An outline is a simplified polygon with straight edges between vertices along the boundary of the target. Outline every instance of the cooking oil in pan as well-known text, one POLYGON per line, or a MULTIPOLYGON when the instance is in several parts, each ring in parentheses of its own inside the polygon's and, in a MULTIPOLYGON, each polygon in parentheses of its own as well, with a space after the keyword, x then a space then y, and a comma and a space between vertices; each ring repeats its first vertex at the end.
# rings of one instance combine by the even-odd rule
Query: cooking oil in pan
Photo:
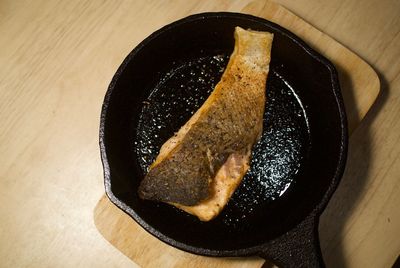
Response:
POLYGON ((309 128, 308 122, 304 108, 299 98, 294 90, 290 85, 273 67, 268 77, 267 92, 267 101, 264 116, 263 134, 260 140, 253 149, 252 159, 250 169, 244 178, 242 183, 231 198, 229 205, 223 215, 225 223, 233 225, 252 215, 254 209, 260 209, 259 203, 264 203, 261 207, 265 207, 266 203, 272 202, 282 196, 287 190, 295 179, 307 157, 310 145, 309 128))
POLYGON ((139 163, 142 169, 146 172, 151 163, 155 160, 161 146, 168 139, 184 125, 195 111, 200 107, 210 94, 219 80, 223 72, 228 59, 227 55, 217 55, 210 57, 205 57, 189 62, 178 64, 164 75, 162 79, 158 81, 147 100, 143 102, 143 108, 140 115, 136 138, 136 152, 139 163))
MULTIPOLYGON (((307 154, 309 146, 309 131, 306 114, 300 100, 291 86, 279 73, 279 68, 271 66, 267 87, 267 100, 264 118, 264 125, 262 137, 253 149, 251 166, 242 182, 219 217, 225 224, 232 226, 246 218, 250 217, 259 204, 273 202, 285 193, 295 179, 307 154)), ((144 103, 137 128, 135 147, 137 158, 145 175, 149 166, 155 159, 162 144, 178 130, 204 102, 218 82, 229 59, 228 55, 216 55, 201 58, 182 64, 176 64, 154 87, 148 98, 144 103)))

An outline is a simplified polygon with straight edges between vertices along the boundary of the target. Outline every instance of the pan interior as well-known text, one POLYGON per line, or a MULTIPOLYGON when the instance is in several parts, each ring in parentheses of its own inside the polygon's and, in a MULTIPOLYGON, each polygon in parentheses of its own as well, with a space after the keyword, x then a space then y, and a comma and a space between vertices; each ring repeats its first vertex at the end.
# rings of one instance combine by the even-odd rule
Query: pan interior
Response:
MULTIPOLYGON (((212 227, 221 235, 225 233, 250 234, 255 222, 262 225, 269 226, 270 218, 276 215, 275 204, 283 195, 297 176, 307 158, 310 142, 307 118, 301 102, 296 92, 284 78, 279 73, 279 66, 271 66, 266 93, 267 101, 264 118, 263 134, 259 142, 255 145, 252 156, 251 167, 240 185, 221 214, 215 219, 208 223, 201 223, 193 216, 185 216, 185 220, 190 222, 192 231, 207 236, 207 230, 212 227)), ((178 130, 204 102, 219 80, 229 59, 227 54, 220 53, 215 55, 204 56, 188 62, 174 63, 172 68, 162 75, 159 81, 143 103, 136 130, 133 148, 143 174, 147 172, 149 166, 155 159, 162 144, 178 130)), ((184 213, 174 209, 170 215, 184 213)))

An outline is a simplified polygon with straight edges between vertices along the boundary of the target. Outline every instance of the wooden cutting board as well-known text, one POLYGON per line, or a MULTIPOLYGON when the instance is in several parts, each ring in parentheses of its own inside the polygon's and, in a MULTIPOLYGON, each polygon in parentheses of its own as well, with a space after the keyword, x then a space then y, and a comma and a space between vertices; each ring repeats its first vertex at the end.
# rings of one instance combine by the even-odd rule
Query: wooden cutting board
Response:
MULTIPOLYGON (((278 4, 266 1, 255 1, 239 10, 232 10, 261 17, 277 23, 293 32, 303 39, 310 45, 333 62, 338 70, 339 76, 348 117, 350 134, 356 128, 372 105, 377 97, 380 89, 380 83, 377 75, 369 65, 351 51, 278 4)), ((194 255, 174 248, 160 241, 141 228, 137 223, 111 203, 105 195, 100 200, 94 211, 94 221, 100 233, 112 244, 141 267, 259 267, 265 262, 259 257, 243 258, 214 258, 194 255)), ((194 14, 204 10, 191 9, 186 15, 194 14)), ((207 11, 220 11, 213 8, 207 11)), ((179 19, 179 16, 171 20, 179 19)))

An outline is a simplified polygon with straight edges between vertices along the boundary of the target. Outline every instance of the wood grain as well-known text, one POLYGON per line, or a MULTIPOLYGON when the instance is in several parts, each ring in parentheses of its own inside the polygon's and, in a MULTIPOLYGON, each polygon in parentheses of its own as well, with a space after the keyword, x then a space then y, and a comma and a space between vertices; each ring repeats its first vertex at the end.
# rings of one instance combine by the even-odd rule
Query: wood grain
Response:
MULTIPOLYGON (((97 230, 93 220, 93 210, 104 192, 98 145, 98 127, 101 104, 109 81, 123 59, 135 45, 157 28, 188 14, 206 11, 242 11, 252 0, 203 0, 141 1, 37 0, 2 0, 0 4, 0 239, 1 267, 132 267, 138 266, 108 242, 97 230)), ((310 0, 276 0, 281 4, 352 50, 368 62, 378 72, 381 83, 381 93, 376 103, 352 135, 347 170, 320 223, 321 242, 328 267, 390 267, 400 251, 400 184, 399 180, 400 168, 400 63, 400 1, 394 0, 334 0, 330 1, 310 0)), ((258 266, 262 261, 258 259, 228 259, 227 264, 258 266)), ((186 253, 179 256, 192 266, 208 265, 208 258, 195 257, 193 263, 186 253)), ((158 258, 179 267, 174 258, 167 254, 160 254, 158 258)), ((263 1, 248 7, 264 13, 263 1)), ((366 112, 361 110, 358 119, 366 112)), ((344 84, 352 85, 351 79, 344 84)), ((357 105, 364 107, 361 100, 357 105)))

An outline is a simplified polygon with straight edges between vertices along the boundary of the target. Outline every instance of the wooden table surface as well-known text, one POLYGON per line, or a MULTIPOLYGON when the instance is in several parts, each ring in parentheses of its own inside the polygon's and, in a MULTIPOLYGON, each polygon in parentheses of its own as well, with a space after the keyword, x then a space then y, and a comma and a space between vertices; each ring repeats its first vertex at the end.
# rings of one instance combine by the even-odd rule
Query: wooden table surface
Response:
MULTIPOLYGON (((212 10, 239 11, 252 0, 218 1, 193 1, 189 0, 157 1, 126 1, 46 0, 30 1, 1 0, 0 5, 0 262, 0 267, 135 267, 136 265, 105 240, 96 229, 93 219, 93 210, 104 192, 102 172, 98 146, 98 130, 100 109, 107 86, 120 63, 133 47, 151 32, 185 13, 212 10)), ((276 1, 355 52, 370 64, 379 75, 381 82, 381 93, 372 109, 351 137, 347 169, 339 187, 321 218, 320 229, 330 231, 321 233, 321 243, 325 260, 336 267, 390 267, 400 253, 400 9, 399 0, 334 0, 328 1, 312 0, 276 1)))

